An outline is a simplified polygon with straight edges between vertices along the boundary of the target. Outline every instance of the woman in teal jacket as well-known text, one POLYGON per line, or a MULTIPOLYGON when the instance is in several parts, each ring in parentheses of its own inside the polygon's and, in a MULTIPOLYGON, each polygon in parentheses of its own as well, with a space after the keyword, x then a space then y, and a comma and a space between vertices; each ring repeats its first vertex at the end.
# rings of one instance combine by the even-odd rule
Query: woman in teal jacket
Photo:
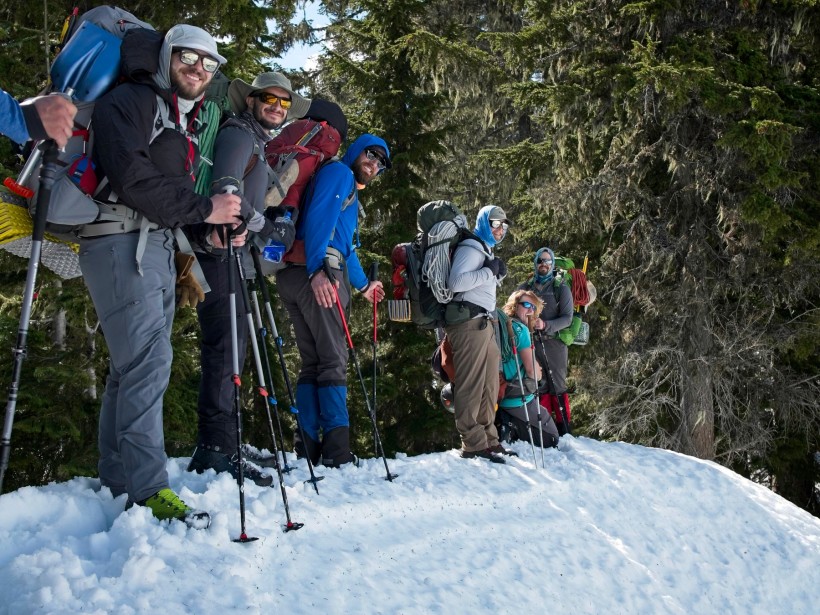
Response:
POLYGON ((539 405, 536 394, 537 384, 541 377, 541 369, 534 357, 530 328, 543 307, 543 303, 537 295, 528 291, 517 290, 509 298, 499 312, 502 365, 504 380, 508 383, 503 397, 499 403, 499 412, 502 424, 508 419, 513 437, 529 441, 531 435, 535 444, 547 448, 557 446, 558 440, 558 431, 549 413, 539 405))

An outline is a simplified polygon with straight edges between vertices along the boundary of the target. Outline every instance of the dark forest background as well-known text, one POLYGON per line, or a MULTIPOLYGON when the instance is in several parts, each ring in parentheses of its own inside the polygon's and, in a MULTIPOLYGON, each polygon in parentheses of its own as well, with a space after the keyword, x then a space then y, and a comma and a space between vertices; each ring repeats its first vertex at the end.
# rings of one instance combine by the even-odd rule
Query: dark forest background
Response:
MULTIPOLYGON (((325 41, 317 68, 288 73, 305 94, 333 99, 343 106, 351 124, 351 139, 368 130, 387 139, 393 152, 394 168, 361 194, 366 209, 360 257, 365 267, 376 260, 388 288, 392 246, 415 236, 415 210, 427 200, 450 199, 473 217, 483 204, 500 204, 516 224, 498 251, 511 270, 498 297, 503 297, 531 273, 533 252, 544 244, 580 263, 587 254, 599 298, 589 311, 591 344, 569 350, 575 435, 655 446, 713 460, 769 487, 803 508, 820 515, 820 378, 818 374, 820 218, 820 6, 816 1, 610 0, 365 0, 320 2, 331 25, 314 30, 297 0, 171 0, 161 3, 138 1, 121 5, 161 30, 186 21, 220 36, 228 76, 250 80, 261 71, 279 68, 275 60, 294 43, 325 41)), ((81 279, 63 281, 41 268, 5 490, 96 473, 96 422, 106 368, 105 345, 81 279)), ((429 365, 434 337, 409 325, 388 322, 384 305, 378 315, 378 418, 388 454, 442 451, 459 445, 451 416, 441 409, 429 365)), ((71 2, 8 0, 0 10, 0 86, 22 99, 47 85, 49 60, 71 2)), ((195 438, 198 373, 197 322, 192 310, 177 313, 173 375, 166 399, 166 441, 169 455, 190 456, 195 438)), ((0 256, 0 346, 10 350, 15 344, 27 261, 3 252, 0 256)), ((353 336, 367 387, 372 379, 372 309, 358 297, 352 307, 353 336)), ((349 397, 357 454, 372 456, 372 435, 355 370, 349 370, 349 397)), ((267 419, 246 378, 245 412, 248 440, 270 449, 267 419)), ((0 139, 0 175, 16 175, 20 163, 8 139, 0 139)), ((292 376, 299 364, 287 321, 273 298, 292 376)), ((286 430, 291 429, 286 392, 278 369, 276 386, 286 430)), ((11 353, 0 356, 0 374, 10 382, 11 353)))

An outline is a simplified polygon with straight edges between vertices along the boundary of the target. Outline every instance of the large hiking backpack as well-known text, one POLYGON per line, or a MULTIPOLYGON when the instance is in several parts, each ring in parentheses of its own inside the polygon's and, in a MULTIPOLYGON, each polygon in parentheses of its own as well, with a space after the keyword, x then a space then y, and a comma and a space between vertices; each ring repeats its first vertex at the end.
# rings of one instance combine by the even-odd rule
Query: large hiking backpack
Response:
MULTIPOLYGON (((278 206, 294 210, 301 205, 305 189, 311 179, 322 164, 336 156, 341 145, 341 138, 338 130, 325 121, 319 121, 309 118, 304 118, 290 123, 265 146, 265 157, 278 179, 266 198, 266 207, 278 206)), ((292 212, 294 222, 297 217, 296 212, 292 212)))
POLYGON ((468 238, 477 238, 467 227, 467 219, 457 206, 447 200, 426 202, 417 212, 417 224, 418 234, 414 241, 396 245, 392 252, 393 274, 393 299, 388 302, 390 320, 401 322, 412 322, 425 329, 433 329, 451 324, 448 320, 447 307, 455 297, 447 285, 450 271, 451 259, 458 244, 468 238))
MULTIPOLYGON (((111 6, 101 6, 90 10, 78 17, 74 15, 70 18, 64 45, 54 61, 51 73, 51 91, 70 93, 78 109, 75 119, 75 129, 65 148, 58 155, 58 171, 52 191, 46 229, 50 233, 70 241, 76 240, 73 232, 85 225, 98 219, 101 211, 93 198, 98 189, 99 182, 92 163, 93 136, 91 120, 95 101, 118 83, 122 73, 121 50, 126 33, 148 32, 158 51, 162 41, 162 35, 127 11, 111 6)), ((33 216, 36 205, 44 143, 40 143, 33 149, 16 183, 7 181, 6 185, 15 193, 28 199, 29 209, 33 216)), ((147 39, 143 37, 135 47, 143 47, 147 39)))

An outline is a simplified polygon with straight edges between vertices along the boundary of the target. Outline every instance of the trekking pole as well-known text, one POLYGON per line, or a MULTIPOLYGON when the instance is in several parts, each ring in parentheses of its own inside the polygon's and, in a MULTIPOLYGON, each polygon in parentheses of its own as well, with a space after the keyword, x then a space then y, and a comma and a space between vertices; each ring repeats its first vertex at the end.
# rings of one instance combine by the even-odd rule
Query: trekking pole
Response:
MULTIPOLYGON (((377 347, 378 343, 377 338, 377 303, 374 299, 373 304, 373 340, 372 342, 373 350, 373 410, 374 418, 377 418, 377 347)), ((378 278, 378 262, 374 261, 371 265, 369 273, 369 281, 376 281, 378 278)), ((378 456, 378 448, 374 433, 374 454, 378 456)))
MULTIPOLYGON (((541 452, 542 470, 545 466, 544 457, 543 426, 541 416, 541 410, 540 399, 538 398, 537 387, 535 397, 537 403, 537 418, 539 426, 539 441, 541 452)), ((528 329, 530 334, 532 354, 531 359, 533 376, 535 379, 536 371, 536 364, 534 332, 532 328, 532 323, 528 321, 528 329)))
MULTIPOLYGON (((269 291, 263 275, 259 249, 251 244, 250 249, 260 289, 262 293, 266 313, 275 342, 282 371, 288 393, 290 404, 290 412, 294 415, 299 433, 303 443, 307 441, 299 416, 299 412, 295 402, 295 399, 283 352, 283 341, 278 332, 272 310, 269 291)), ((325 477, 314 474, 314 467, 306 450, 306 460, 311 478, 304 482, 311 482, 317 494, 319 493, 317 483, 325 477)))
MULTIPOLYGON (((287 464, 284 446, 284 440, 278 414, 278 403, 275 393, 269 367, 264 372, 257 337, 255 333, 254 320, 248 288, 248 282, 242 261, 242 256, 241 252, 235 252, 236 263, 240 278, 240 288, 254 357, 259 388, 258 390, 263 399, 270 433, 275 451, 277 445, 275 432, 270 409, 271 404, 277 418, 283 462, 282 471, 286 473, 292 470, 287 464)), ((265 348, 264 358, 267 364, 267 352, 265 348)))
POLYGON ((326 275, 333 289, 335 298, 343 329, 349 348, 349 356, 352 358, 357 375, 361 384, 366 405, 372 424, 377 450, 377 456, 380 452, 383 460, 386 472, 385 480, 391 481, 399 475, 390 473, 374 414, 369 398, 366 385, 363 378, 344 312, 335 283, 335 279, 326 259, 323 266, 326 275))
MULTIPOLYGON (((236 419, 237 435, 237 459, 241 531, 239 537, 232 541, 244 543, 255 541, 258 537, 248 537, 246 533, 245 520, 244 476, 241 445, 243 440, 242 435, 241 404, 240 396, 241 384, 239 361, 236 292, 236 272, 234 260, 234 251, 231 239, 232 233, 228 225, 223 225, 223 245, 227 246, 228 256, 227 262, 228 272, 229 302, 230 310, 230 325, 233 375, 231 379, 234 387, 234 407, 236 419)), ((236 191, 235 187, 230 186, 228 192, 236 191)))
MULTIPOLYGON (((243 266, 241 253, 235 251, 236 265, 239 272, 243 302, 251 335, 251 342, 253 350, 259 385, 258 389, 266 409, 268 422, 271 434, 274 455, 279 482, 286 518, 285 532, 301 529, 305 525, 301 523, 295 523, 291 520, 289 506, 283 476, 283 465, 278 462, 278 452, 268 400, 272 399, 271 403, 276 407, 276 401, 271 382, 270 395, 266 386, 260 358, 260 353, 256 337, 253 331, 253 321, 248 290, 243 266)), ((284 460, 285 454, 283 447, 282 454, 284 460)), ((284 463, 286 467, 286 458, 284 463)))
MULTIPOLYGON (((284 434, 278 409, 278 401, 276 396, 270 364, 270 360, 265 339, 267 335, 267 329, 265 328, 262 320, 260 308, 254 280, 248 280, 250 287, 250 298, 256 327, 255 334, 259 336, 259 346, 261 350, 261 363, 265 379, 269 384, 269 403, 273 406, 274 414, 276 418, 280 445, 282 453, 283 465, 282 471, 289 474, 294 468, 288 466, 284 438, 284 434)), ((272 421, 268 412, 269 427, 272 439, 275 439, 272 421)))
POLYGON ((48 140, 45 145, 40 176, 40 185, 37 201, 37 208, 34 215, 31 247, 16 344, 13 354, 12 380, 9 388, 2 437, 2 452, 0 452, 0 493, 2 493, 3 480, 9 463, 11 434, 21 378, 23 362, 27 352, 27 339, 38 271, 40 261, 51 194, 58 171, 57 163, 58 153, 56 143, 52 140, 48 140))
MULTIPOLYGON (((535 467, 537 468, 537 461, 534 448, 534 440, 532 433, 526 399, 526 393, 524 389, 519 361, 518 352, 515 335, 512 329, 511 319, 507 320, 510 336, 509 337, 512 345, 513 355, 519 386, 521 390, 521 399, 525 414, 529 439, 535 467)), ((542 429, 539 422, 538 430, 542 429)))
POLYGON ((538 330, 538 336, 539 342, 543 356, 548 380, 551 390, 555 392, 555 396, 558 402, 560 412, 562 421, 567 434, 572 435, 570 425, 563 395, 559 395, 554 384, 554 381, 551 368, 547 357, 545 345, 543 339, 543 334, 542 330, 538 330))

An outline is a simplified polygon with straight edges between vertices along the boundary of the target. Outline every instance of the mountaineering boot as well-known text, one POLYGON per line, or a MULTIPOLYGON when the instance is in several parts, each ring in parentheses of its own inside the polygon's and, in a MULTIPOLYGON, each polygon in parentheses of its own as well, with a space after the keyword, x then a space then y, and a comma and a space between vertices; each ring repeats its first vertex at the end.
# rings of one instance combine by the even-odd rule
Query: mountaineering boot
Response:
POLYGON ((518 457, 518 453, 512 450, 504 448, 500 443, 494 446, 489 448, 490 451, 496 453, 509 456, 518 457))
POLYGON ((248 444, 242 444, 241 448, 243 460, 264 468, 270 468, 275 469, 278 465, 278 459, 276 455, 267 455, 262 453, 248 444))
POLYGON ((469 459, 480 458, 489 460, 493 463, 502 464, 506 463, 502 455, 489 448, 478 451, 470 451, 460 450, 460 456, 465 459, 469 459))
MULTIPOLYGON (((239 465, 235 457, 222 453, 219 446, 198 445, 186 470, 200 474, 206 470, 213 469, 218 473, 223 472, 229 472, 237 481, 239 474, 239 465)), ((273 477, 262 473, 243 459, 242 466, 244 478, 249 479, 259 486, 270 487, 273 483, 273 477)))
POLYGON ((349 426, 334 428, 324 435, 322 446, 322 464, 327 467, 337 468, 352 462, 356 464, 358 460, 350 451, 349 436, 349 426))
POLYGON ((173 490, 165 488, 152 496, 138 503, 151 509, 152 513, 157 519, 164 520, 178 519, 193 529, 207 529, 210 524, 210 516, 207 512, 193 509, 185 504, 173 490))
POLYGON ((294 449, 298 459, 309 458, 312 465, 317 465, 321 456, 321 444, 306 435, 306 442, 303 442, 297 430, 294 439, 294 449))

